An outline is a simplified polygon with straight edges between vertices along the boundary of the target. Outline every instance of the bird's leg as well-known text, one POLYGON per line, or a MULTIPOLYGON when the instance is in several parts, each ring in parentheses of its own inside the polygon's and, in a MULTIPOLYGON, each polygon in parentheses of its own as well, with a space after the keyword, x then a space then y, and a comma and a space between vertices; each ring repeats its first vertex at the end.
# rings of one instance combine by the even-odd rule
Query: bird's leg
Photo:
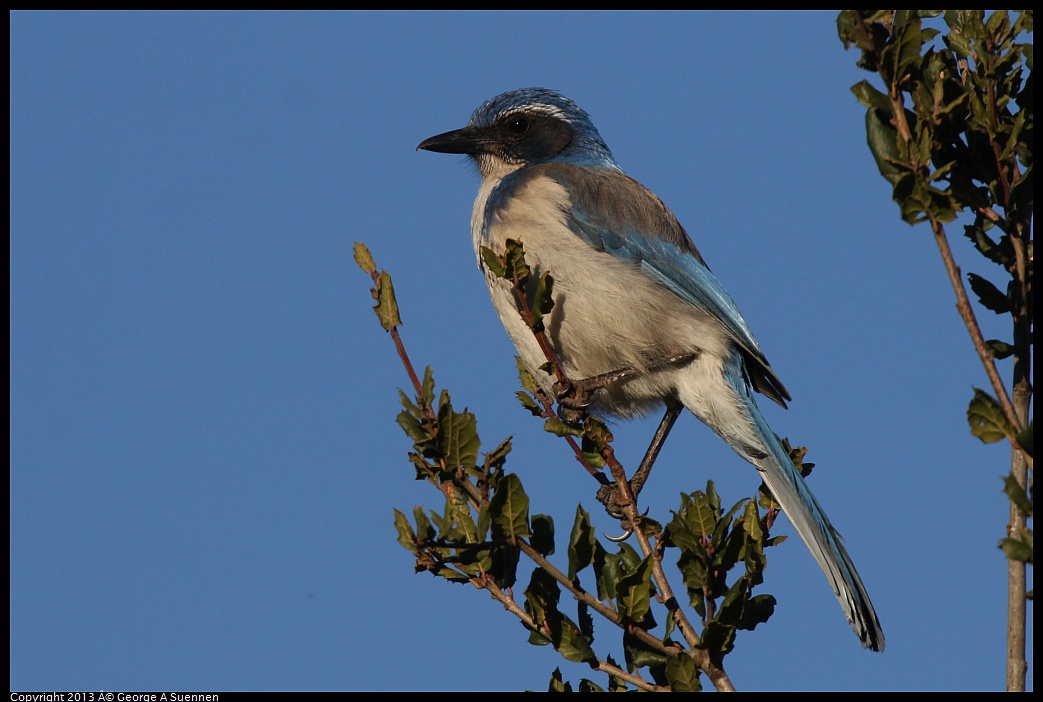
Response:
MULTIPOLYGON (((631 492, 636 498, 643 487, 651 471, 665 441, 684 407, 678 402, 672 401, 667 404, 666 411, 636 472, 630 481, 631 492)), ((618 542, 627 539, 633 532, 633 526, 626 520, 621 506, 616 498, 618 490, 615 485, 606 485, 598 489, 597 498, 605 507, 608 514, 622 521, 625 532, 621 537, 606 537, 610 540, 618 542)))
POLYGON ((595 402, 600 391, 612 383, 621 382, 651 374, 673 365, 680 365, 694 360, 698 354, 688 353, 675 355, 646 368, 623 368, 576 381, 569 381, 565 384, 556 383, 553 389, 557 400, 562 409, 562 418, 567 421, 578 422, 583 418, 586 408, 595 402))

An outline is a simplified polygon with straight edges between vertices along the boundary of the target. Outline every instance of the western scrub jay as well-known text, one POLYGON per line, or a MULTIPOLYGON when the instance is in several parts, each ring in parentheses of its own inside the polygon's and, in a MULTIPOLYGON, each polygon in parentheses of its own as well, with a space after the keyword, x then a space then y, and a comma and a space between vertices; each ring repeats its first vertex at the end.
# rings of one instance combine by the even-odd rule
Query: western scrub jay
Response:
MULTIPOLYGON (((734 302, 708 267, 681 224, 657 196, 622 171, 586 112, 562 94, 537 87, 500 94, 475 110, 466 127, 431 137, 418 145, 421 150, 469 155, 483 177, 471 219, 472 241, 482 270, 482 246, 502 254, 507 238, 523 241, 529 264, 537 274, 548 270, 554 278, 554 307, 544 327, 559 366, 568 379, 585 379, 624 369, 643 371, 607 385, 596 397, 592 409, 617 417, 633 418, 657 407, 683 405, 730 445, 740 456, 754 465, 826 575, 848 619, 864 646, 882 652, 885 638, 865 588, 839 536, 759 410, 752 393, 755 389, 784 407, 789 394, 774 373, 734 302), (683 363, 662 363, 680 357, 683 363)), ((539 369, 546 357, 520 315, 508 282, 485 270, 494 306, 526 365, 545 389, 552 389, 555 379, 539 369)))

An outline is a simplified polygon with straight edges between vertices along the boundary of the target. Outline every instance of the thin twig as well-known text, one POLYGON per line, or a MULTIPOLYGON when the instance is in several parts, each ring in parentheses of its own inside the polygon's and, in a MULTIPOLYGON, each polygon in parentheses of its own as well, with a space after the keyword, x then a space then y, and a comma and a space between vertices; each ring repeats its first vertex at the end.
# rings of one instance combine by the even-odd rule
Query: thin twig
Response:
MULTIPOLYGON (((501 589, 491 578, 485 578, 474 584, 487 590, 494 599, 498 601, 510 612, 520 619, 527 628, 537 633, 553 645, 553 641, 515 600, 501 589)), ((633 685, 647 691, 668 691, 668 688, 659 687, 621 669, 606 661, 596 657, 596 661, 590 663, 591 667, 620 678, 633 685)))
MULTIPOLYGON (((931 227, 951 284, 957 297, 957 310, 963 320, 1005 416, 1016 434, 1022 432, 1022 425, 1016 413, 997 369, 992 355, 987 346, 962 281, 960 269, 956 264, 942 224, 931 216, 931 227)), ((1012 445, 1018 449, 1022 449, 1014 440, 1010 439, 1012 445)))

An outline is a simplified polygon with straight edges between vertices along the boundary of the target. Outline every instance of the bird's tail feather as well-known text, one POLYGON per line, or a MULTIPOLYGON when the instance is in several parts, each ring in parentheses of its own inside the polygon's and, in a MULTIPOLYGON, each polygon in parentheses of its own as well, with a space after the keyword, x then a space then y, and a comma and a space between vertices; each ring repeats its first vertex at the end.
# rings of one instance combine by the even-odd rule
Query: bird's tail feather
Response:
POLYGON ((878 651, 884 650, 884 635, 871 601, 839 534, 834 528, 787 453, 766 422, 752 397, 740 391, 740 400, 746 400, 746 409, 760 439, 766 456, 758 458, 746 455, 739 447, 732 447, 757 466, 765 482, 830 582, 850 624, 861 640, 863 647, 878 651))
POLYGON ((865 647, 877 651, 884 650, 884 636, 875 611, 864 586, 840 538, 779 440, 767 424, 754 399, 740 358, 736 355, 721 368, 708 367, 702 380, 680 388, 682 402, 745 459, 758 468, 759 473, 830 582, 848 620, 865 647), (723 383, 717 386, 711 382, 714 377, 723 383))

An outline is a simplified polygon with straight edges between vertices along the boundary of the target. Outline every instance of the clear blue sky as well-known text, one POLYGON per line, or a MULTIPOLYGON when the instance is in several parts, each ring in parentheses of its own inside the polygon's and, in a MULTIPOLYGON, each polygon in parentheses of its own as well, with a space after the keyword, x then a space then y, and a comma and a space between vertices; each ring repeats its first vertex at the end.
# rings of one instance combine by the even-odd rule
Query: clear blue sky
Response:
MULTIPOLYGON (((903 224, 865 145, 862 110, 848 88, 864 77, 835 35, 835 13, 637 13, 13 13, 11 20, 11 361, 11 688, 16 689, 543 690, 555 665, 573 682, 592 672, 527 643, 522 626, 482 592, 413 573, 413 558, 396 543, 391 510, 439 502, 406 461, 409 444, 394 420, 406 378, 370 307, 368 280, 351 261, 352 242, 365 241, 396 282, 409 350, 477 419, 487 450, 512 433, 516 449, 507 465, 520 475, 535 504, 566 533, 579 501, 597 516, 598 530, 616 533, 616 524, 595 510, 592 483, 557 440, 517 406, 513 355, 475 265, 467 228, 478 179, 464 159, 414 151, 422 138, 463 125, 476 105, 501 91, 528 86, 557 88, 586 108, 623 167, 670 205, 736 301, 794 400, 788 412, 762 402, 775 431, 811 448, 812 488, 840 530, 872 596, 887 636, 886 654, 863 652, 809 553, 795 537, 771 552, 764 587, 780 602, 770 623, 740 635, 727 667, 737 687, 748 690, 998 690, 1004 685, 1005 563, 999 549, 1008 507, 1000 488, 1010 453, 969 436, 964 413, 974 385, 986 386, 928 231, 903 224)), ((711 478, 729 503, 755 492, 757 473, 693 418, 684 416, 643 498, 661 516, 711 478)), ((652 420, 615 426, 619 454, 634 466, 655 426, 652 420)), ((996 277, 950 228, 964 270, 996 277)), ((979 312, 989 338, 1009 334, 994 314, 979 312)))

